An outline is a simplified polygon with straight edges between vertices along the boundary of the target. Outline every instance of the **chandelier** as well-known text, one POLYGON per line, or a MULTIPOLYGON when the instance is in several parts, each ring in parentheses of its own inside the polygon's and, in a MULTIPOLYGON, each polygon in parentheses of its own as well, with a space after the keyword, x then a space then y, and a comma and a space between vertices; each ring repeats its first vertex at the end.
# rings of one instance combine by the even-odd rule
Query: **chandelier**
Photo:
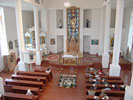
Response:
POLYGON ((67 9, 68 8, 71 6, 71 3, 67 1, 67 2, 64 3, 64 5, 67 9))

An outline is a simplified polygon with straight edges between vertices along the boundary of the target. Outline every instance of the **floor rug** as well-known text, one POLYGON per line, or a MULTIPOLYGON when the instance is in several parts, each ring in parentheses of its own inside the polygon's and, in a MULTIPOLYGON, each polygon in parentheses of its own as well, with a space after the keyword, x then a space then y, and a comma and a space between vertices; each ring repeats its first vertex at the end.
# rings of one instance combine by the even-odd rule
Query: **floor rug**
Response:
POLYGON ((50 54, 52 55, 48 55, 45 59, 44 57, 44 60, 55 61, 59 60, 59 55, 55 54, 50 54))

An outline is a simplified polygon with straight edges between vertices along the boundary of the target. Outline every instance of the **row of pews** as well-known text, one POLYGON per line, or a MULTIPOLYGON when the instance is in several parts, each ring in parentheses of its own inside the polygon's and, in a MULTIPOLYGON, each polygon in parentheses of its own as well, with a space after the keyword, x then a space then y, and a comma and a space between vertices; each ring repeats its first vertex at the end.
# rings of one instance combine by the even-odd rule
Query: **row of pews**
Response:
POLYGON ((35 69, 35 72, 31 72, 19 71, 15 74, 13 74, 11 75, 11 79, 5 79, 5 83, 4 88, 5 89, 4 100, 39 100, 40 96, 41 98, 41 93, 45 91, 47 88, 53 77, 52 72, 51 70, 49 73, 44 72, 47 70, 45 70, 35 69), (30 90, 32 94, 33 95, 26 95, 27 91, 28 90, 30 90))
POLYGON ((88 68, 85 76, 86 90, 86 100, 124 100, 125 91, 125 87, 123 82, 120 77, 116 77, 107 75, 100 69, 100 71, 97 69, 92 68, 88 68), (89 92, 93 91, 94 93, 94 95, 90 95, 92 94, 89 92), (103 94, 104 92, 104 96, 103 94))

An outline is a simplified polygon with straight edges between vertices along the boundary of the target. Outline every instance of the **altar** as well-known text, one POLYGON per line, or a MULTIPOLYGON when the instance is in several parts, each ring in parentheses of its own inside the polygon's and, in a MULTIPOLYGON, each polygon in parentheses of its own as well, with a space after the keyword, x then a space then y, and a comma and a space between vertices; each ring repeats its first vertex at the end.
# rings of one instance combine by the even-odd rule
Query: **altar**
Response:
POLYGON ((75 65, 79 63, 79 59, 82 58, 83 58, 83 54, 81 53, 64 53, 62 56, 62 60, 64 61, 62 61, 64 65, 75 65))

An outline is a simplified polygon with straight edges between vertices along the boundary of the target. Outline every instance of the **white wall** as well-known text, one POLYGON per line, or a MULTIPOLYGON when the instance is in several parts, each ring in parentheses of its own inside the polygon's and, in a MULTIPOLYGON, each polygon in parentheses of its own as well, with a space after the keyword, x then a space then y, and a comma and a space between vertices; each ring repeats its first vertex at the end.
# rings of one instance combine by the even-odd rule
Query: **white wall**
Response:
POLYGON ((22 11, 23 25, 24 34, 27 30, 27 29, 30 25, 33 26, 34 24, 34 16, 33 11, 22 11))
MULTIPOLYGON (((74 0, 68 0, 71 4, 71 6, 76 6, 82 8, 89 8, 87 9, 92 8, 90 9, 94 8, 98 8, 102 6, 103 2, 103 0, 76 0, 78 1, 74 0)), ((57 9, 64 8, 64 2, 66 2, 66 0, 56 0, 56 2, 53 2, 53 0, 47 0, 46 4, 47 3, 48 4, 44 6, 51 9, 57 9)))
MULTIPOLYGON (((81 8, 80 11, 80 51, 83 52, 83 37, 84 35, 88 35, 91 36, 91 39, 97 39, 99 40, 100 23, 100 17, 99 19, 100 14, 100 10, 98 9, 92 9, 91 13, 92 17, 91 15, 92 21, 91 28, 87 29, 88 28, 83 28, 83 10, 85 10, 81 8)), ((66 27, 64 22, 64 26, 63 29, 57 29, 56 22, 57 21, 56 18, 56 9, 50 9, 52 10, 48 10, 48 27, 49 25, 47 37, 48 41, 48 51, 50 51, 54 53, 57 53, 57 35, 61 35, 66 34, 66 27), (54 45, 50 45, 50 40, 51 38, 55 38, 56 42, 56 44, 54 45)), ((91 45, 90 52, 91 54, 95 54, 98 53, 98 45, 91 45)), ((64 43, 66 40, 67 39, 64 39, 64 43)), ((65 12, 65 8, 63 11, 65 12)), ((65 17, 65 14, 64 15, 65 17)))
POLYGON ((12 50, 8 50, 10 54, 12 52, 16 52, 15 44, 15 40, 17 40, 17 36, 16 23, 15 9, 10 7, 4 7, 5 22, 6 31, 7 39, 7 45, 9 42, 10 41, 14 42, 13 43, 13 49, 12 50))
MULTIPOLYGON (((104 18, 102 22, 101 20, 102 19, 101 17, 105 18, 105 12, 103 9, 104 15, 101 15, 101 9, 91 9, 91 28, 83 28, 83 10, 85 9, 81 8, 80 9, 80 51, 83 52, 83 36, 86 36, 87 35, 91 37, 91 40, 96 39, 100 41, 101 43, 98 45, 91 45, 90 49, 90 53, 93 54, 95 54, 99 52, 99 45, 100 46, 104 47, 104 22, 105 24, 104 18), (103 29, 101 32, 101 23, 103 25, 103 29), (103 35, 102 38, 99 36, 103 35)), ((59 10, 57 9, 49 9, 48 12, 48 28, 49 26, 48 31, 48 50, 54 52, 52 53, 57 53, 57 35, 61 35, 65 34, 64 37, 64 42, 65 42, 66 42, 66 38, 65 40, 66 34, 66 30, 65 21, 64 21, 64 25, 63 29, 57 29, 56 22, 56 10, 59 10), (55 38, 56 42, 56 44, 54 45, 50 45, 50 38, 55 38)), ((122 37, 121 42, 122 40, 121 50, 124 51, 125 51, 125 48, 127 44, 127 38, 125 37, 128 37, 129 24, 130 8, 126 8, 124 11, 123 24, 124 27, 122 33, 122 37)), ((114 33, 115 32, 115 28, 110 28, 110 35, 111 37, 114 33)), ((65 18, 66 14, 65 15, 66 11, 65 9, 62 9, 64 14, 64 20, 66 20, 65 18)), ((99 54, 102 54, 103 51, 100 51, 101 53, 99 54)), ((66 44, 64 43, 64 49, 66 44)), ((111 19, 114 19, 114 15, 113 18, 111 19)), ((113 23, 114 24, 115 20, 113 23)))
MULTIPOLYGON (((14 42, 13 43, 13 49, 8 51, 10 52, 9 53, 15 52, 17 57, 18 53, 18 50, 15 46, 15 40, 17 40, 17 35, 16 22, 16 18, 15 9, 10 7, 3 7, 4 9, 5 23, 6 31, 7 39, 7 43, 10 41, 14 42)), ((22 14, 23 20, 23 26, 24 34, 26 32, 28 27, 31 25, 33 26, 34 24, 34 19, 33 12, 31 11, 22 11, 23 16, 22 14)))
MULTIPOLYGON (((124 9, 123 20, 123 26, 121 40, 121 48, 120 48, 122 51, 122 55, 126 56, 124 55, 126 55, 127 45, 128 38, 129 30, 130 19, 131 13, 131 9, 133 8, 126 8, 124 9)), ((115 32, 115 28, 111 28, 110 31, 110 36, 114 36, 113 35, 115 32)), ((114 10, 113 9, 113 11, 114 11, 114 10)))

